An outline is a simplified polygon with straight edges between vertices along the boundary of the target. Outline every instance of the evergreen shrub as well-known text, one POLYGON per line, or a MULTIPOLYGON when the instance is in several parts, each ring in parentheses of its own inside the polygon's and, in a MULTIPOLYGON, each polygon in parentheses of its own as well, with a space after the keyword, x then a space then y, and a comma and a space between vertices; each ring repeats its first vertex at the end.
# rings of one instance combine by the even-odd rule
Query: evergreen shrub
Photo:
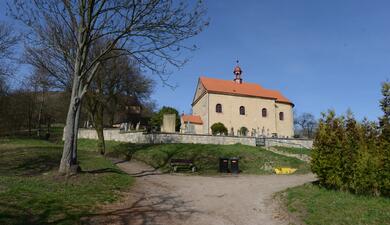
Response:
POLYGON ((383 85, 382 90, 383 98, 381 102, 381 107, 384 112, 384 116, 380 118, 379 123, 365 120, 362 122, 358 122, 349 111, 346 116, 337 116, 333 110, 323 114, 321 119, 320 119, 313 146, 311 166, 313 172, 317 174, 320 185, 330 188, 339 190, 350 191, 357 194, 361 194, 390 196, 390 111, 389 107, 390 87, 388 82, 383 85))
POLYGON ((227 135, 228 132, 227 129, 223 123, 218 122, 216 123, 215 123, 211 126, 212 134, 215 135, 227 135))

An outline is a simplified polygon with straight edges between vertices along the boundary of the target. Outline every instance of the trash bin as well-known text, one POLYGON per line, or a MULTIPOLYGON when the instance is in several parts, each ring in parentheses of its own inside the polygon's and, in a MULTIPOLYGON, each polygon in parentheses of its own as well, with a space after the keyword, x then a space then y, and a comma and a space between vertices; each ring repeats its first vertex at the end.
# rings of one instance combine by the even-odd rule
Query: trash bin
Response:
POLYGON ((228 173, 229 159, 230 158, 220 157, 219 160, 219 172, 224 173, 228 173))
POLYGON ((234 174, 238 174, 239 172, 239 159, 235 157, 231 158, 230 159, 230 163, 231 173, 234 174))

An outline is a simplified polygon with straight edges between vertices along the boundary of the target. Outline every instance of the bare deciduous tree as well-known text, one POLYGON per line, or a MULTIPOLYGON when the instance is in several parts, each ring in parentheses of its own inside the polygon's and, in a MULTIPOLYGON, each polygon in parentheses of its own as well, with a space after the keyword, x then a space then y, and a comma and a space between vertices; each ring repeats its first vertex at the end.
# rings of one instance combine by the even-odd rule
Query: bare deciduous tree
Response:
POLYGON ((102 62, 110 58, 110 53, 114 51, 118 52, 122 55, 129 55, 144 67, 160 75, 165 73, 168 65, 179 67, 187 60, 180 56, 181 49, 190 50, 194 48, 183 45, 183 41, 198 34, 207 23, 203 19, 205 12, 200 1, 191 7, 183 1, 163 0, 37 0, 33 1, 15 0, 10 8, 11 14, 17 19, 25 23, 30 30, 29 36, 31 45, 42 51, 46 51, 59 61, 64 60, 69 66, 59 63, 64 69, 71 68, 71 75, 64 71, 64 76, 69 75, 71 79, 71 96, 64 135, 65 141, 59 172, 63 174, 72 174, 78 169, 77 156, 77 136, 81 102, 102 62), (91 56, 91 46, 98 42, 104 45, 99 54, 91 56), (69 46, 77 46, 73 51, 69 46))
POLYGON ((13 30, 10 25, 7 24, 3 22, 0 22, 0 76, 1 82, 4 82, 4 77, 5 75, 9 75, 11 68, 12 63, 9 61, 12 57, 14 55, 13 48, 17 43, 18 41, 18 36, 15 35, 13 30))
MULTIPOLYGON (((44 114, 46 110, 47 106, 46 103, 48 96, 47 96, 49 91, 53 88, 53 85, 50 79, 50 76, 48 76, 47 71, 43 68, 35 68, 33 73, 29 78, 29 85, 33 88, 32 93, 39 96, 38 98, 37 96, 37 104, 39 104, 38 108, 37 129, 37 136, 42 137, 42 127, 41 127, 43 120, 44 114)), ((46 132, 46 136, 50 133, 46 132)))
POLYGON ((85 101, 86 105, 86 109, 97 133, 98 139, 98 149, 103 156, 105 153, 105 144, 103 132, 104 124, 104 115, 110 115, 110 123, 112 126, 114 116, 120 109, 120 105, 126 105, 126 101, 127 97, 131 97, 140 101, 145 100, 150 96, 154 82, 149 78, 143 76, 135 64, 131 62, 128 56, 121 56, 103 62, 94 79, 86 95, 85 101))
POLYGON ((317 122, 315 119, 314 115, 313 115, 309 113, 302 113, 302 114, 295 118, 294 120, 294 124, 300 126, 301 129, 303 134, 309 138, 312 138, 313 136, 313 132, 317 124, 317 122))
POLYGON ((18 41, 18 37, 13 30, 11 26, 5 23, 0 21, 0 133, 6 133, 10 127, 9 124, 9 120, 8 116, 10 115, 8 107, 9 99, 9 87, 7 83, 7 77, 11 74, 14 62, 12 61, 14 55, 13 48, 17 45, 18 41))

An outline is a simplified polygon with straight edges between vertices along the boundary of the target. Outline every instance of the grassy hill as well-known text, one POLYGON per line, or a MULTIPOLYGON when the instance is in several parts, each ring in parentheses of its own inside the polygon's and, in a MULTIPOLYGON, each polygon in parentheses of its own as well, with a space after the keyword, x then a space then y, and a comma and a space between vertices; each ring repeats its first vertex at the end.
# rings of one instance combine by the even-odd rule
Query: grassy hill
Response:
POLYGON ((129 187, 133 183, 133 178, 123 173, 109 161, 97 154, 95 144, 80 144, 79 155, 80 164, 84 172, 66 179, 57 175, 57 171, 62 151, 62 144, 40 140, 20 139, 6 139, 0 140, 0 224, 78 224, 80 218, 94 212, 97 205, 108 202, 113 202, 121 196, 118 191, 129 187))
POLYGON ((296 148, 286 147, 275 146, 276 149, 283 152, 292 154, 305 155, 310 156, 312 151, 311 149, 300 148, 296 148))
MULTIPOLYGON (((274 167, 292 167, 298 169, 297 173, 306 173, 310 171, 309 165, 302 161, 294 158, 288 157, 273 153, 262 148, 242 145, 238 144, 232 145, 191 144, 160 144, 154 145, 120 144, 116 144, 110 141, 108 144, 110 150, 108 155, 114 157, 121 157, 134 158, 144 162, 154 167, 165 171, 169 171, 169 160, 177 158, 192 159, 198 168, 200 174, 214 174, 218 172, 218 163, 219 157, 240 157, 239 165, 242 172, 248 174, 271 174, 274 167)), ((83 140, 91 143, 90 140, 83 140)))
MULTIPOLYGON (((79 160, 83 173, 67 178, 58 176, 57 172, 62 151, 62 142, 58 140, 59 135, 51 141, 23 138, 16 138, 0 139, 0 224, 78 224, 81 218, 94 213, 99 205, 115 201, 121 196, 120 191, 130 187, 134 179, 121 171, 109 160, 97 154, 96 141, 92 140, 79 140, 79 160)), ((247 174, 271 174, 273 167, 286 166, 297 168, 299 173, 309 172, 309 166, 305 162, 273 153, 260 148, 240 145, 221 146, 217 145, 181 144, 138 145, 108 141, 107 146, 108 155, 112 157, 134 158, 145 162, 164 171, 169 171, 169 159, 174 158, 180 158, 193 159, 198 167, 200 174, 216 174, 218 170, 218 160, 219 156, 232 157, 240 157, 240 169, 247 174)))

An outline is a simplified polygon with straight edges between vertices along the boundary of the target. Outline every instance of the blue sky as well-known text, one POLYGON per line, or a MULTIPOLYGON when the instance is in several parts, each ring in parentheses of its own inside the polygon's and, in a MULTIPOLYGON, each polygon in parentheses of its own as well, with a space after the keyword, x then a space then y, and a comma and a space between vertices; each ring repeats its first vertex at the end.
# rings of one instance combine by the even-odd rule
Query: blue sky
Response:
POLYGON ((381 115, 378 103, 380 97, 380 83, 390 77, 390 1, 326 0, 315 0, 223 1, 210 1, 205 1, 210 19, 210 26, 201 34, 192 40, 200 49, 194 53, 191 61, 181 70, 173 73, 171 80, 180 86, 173 91, 166 87, 157 87, 155 97, 160 105, 172 105, 181 111, 188 112, 197 80, 200 75, 226 79, 232 79, 233 75, 232 71, 237 57, 244 72, 244 81, 255 82, 267 88, 280 90, 287 97, 293 101, 297 112, 310 112, 318 117, 321 112, 331 109, 343 114, 349 107, 359 119, 366 117, 374 119, 381 115))
MULTIPOLYGON (((293 101, 297 112, 310 112, 317 116, 328 109, 334 109, 339 113, 344 113, 349 107, 359 119, 366 117, 373 120, 381 115, 378 103, 380 97, 380 83, 390 78, 390 1, 368 0, 270 0, 266 1, 206 0, 205 2, 210 20, 210 25, 202 34, 186 42, 198 45, 199 49, 191 54, 191 61, 179 70, 175 70, 170 77, 170 83, 179 85, 175 90, 161 84, 156 76, 157 85, 153 97, 160 106, 167 105, 175 107, 181 112, 189 112, 197 80, 200 75, 225 79, 232 79, 236 59, 240 59, 240 65, 244 71, 243 76, 244 81, 257 83, 266 88, 279 90, 288 98, 293 101)), ((0 19, 4 20, 3 2, 0 6, 1 14, 0 19)))

